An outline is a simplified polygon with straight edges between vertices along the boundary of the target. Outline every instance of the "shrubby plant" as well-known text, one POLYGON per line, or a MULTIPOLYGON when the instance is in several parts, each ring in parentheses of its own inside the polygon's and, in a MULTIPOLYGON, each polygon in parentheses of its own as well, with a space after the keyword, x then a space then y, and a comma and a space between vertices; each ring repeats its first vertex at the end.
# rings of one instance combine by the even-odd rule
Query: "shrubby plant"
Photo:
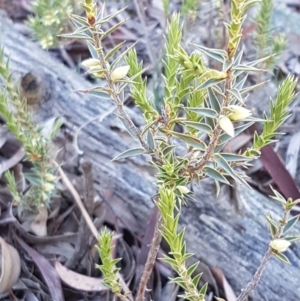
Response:
MULTIPOLYGON (((182 31, 179 15, 174 15, 169 23, 165 43, 164 75, 165 91, 162 111, 157 111, 146 93, 146 81, 142 78, 143 68, 138 62, 133 45, 116 58, 115 56, 124 43, 118 45, 108 53, 104 52, 102 45, 103 39, 124 24, 123 20, 105 32, 101 27, 124 10, 104 16, 104 4, 99 12, 95 1, 85 0, 82 5, 86 12, 86 17, 71 15, 70 17, 77 29, 74 33, 65 35, 64 37, 86 39, 92 58, 82 63, 96 77, 104 78, 108 84, 84 91, 102 99, 110 99, 116 106, 118 116, 130 134, 140 143, 140 147, 125 151, 112 160, 117 160, 146 153, 152 157, 152 165, 156 167, 156 177, 157 193, 155 203, 160 213, 156 234, 153 239, 148 259, 136 300, 143 300, 149 273, 146 266, 151 266, 150 261, 155 259, 161 235, 168 243, 171 251, 163 260, 169 263, 177 273, 177 277, 171 280, 184 289, 183 299, 195 301, 203 300, 207 289, 207 284, 199 289, 198 285, 201 275, 192 276, 199 263, 188 267, 186 261, 193 254, 187 253, 184 238, 184 229, 179 231, 178 226, 182 205, 193 197, 187 186, 193 182, 199 182, 206 177, 213 178, 219 191, 220 182, 228 184, 228 177, 243 185, 247 185, 244 174, 237 167, 246 167, 250 161, 258 157, 262 148, 268 144, 273 142, 279 127, 289 114, 288 106, 295 97, 294 91, 297 81, 289 75, 280 86, 276 100, 272 102, 270 116, 264 115, 264 125, 262 134, 255 133, 252 147, 237 155, 223 152, 224 146, 231 138, 245 130, 255 122, 259 120, 251 116, 251 111, 245 108, 245 102, 250 91, 262 85, 244 86, 249 72, 263 72, 257 66, 267 62, 273 56, 267 56, 248 63, 242 63, 243 51, 239 50, 243 23, 246 17, 246 10, 258 1, 242 0, 234 0, 231 4, 231 22, 225 24, 228 35, 227 49, 210 49, 200 45, 193 45, 195 49, 190 55, 181 46, 182 31), (146 123, 145 127, 140 131, 125 112, 121 95, 127 86, 130 86, 131 95, 143 113, 146 123), (221 63, 222 67, 218 70, 206 66, 203 61, 203 54, 221 63), (185 153, 181 156, 176 151, 180 141, 185 144, 185 153), (174 128, 177 123, 184 127, 184 133, 175 132, 174 128), (184 112, 181 118, 179 112, 184 112)), ((293 225, 299 217, 288 219, 289 210, 299 201, 286 200, 276 192, 276 199, 284 206, 284 215, 278 227, 274 220, 268 216, 273 240, 259 270, 259 278, 267 260, 273 254, 282 261, 289 262, 283 253, 295 238, 282 238, 286 225, 293 225)), ((104 283, 120 296, 122 289, 118 281, 116 264, 119 259, 111 259, 111 237, 106 230, 99 236, 99 252, 102 262, 100 268, 106 278, 104 283)), ((258 283, 257 275, 237 299, 242 301, 258 283)), ((164 1, 166 11, 168 2, 164 1)), ((127 298, 124 294, 122 299, 127 298)))
POLYGON ((286 40, 284 34, 280 34, 274 35, 271 26, 271 20, 274 9, 273 0, 262 0, 257 14, 254 21, 256 29, 254 35, 255 44, 257 48, 257 56, 260 57, 271 55, 269 59, 263 62, 260 67, 262 68, 271 70, 275 65, 276 59, 282 52, 286 47, 286 40))
MULTIPOLYGON (((117 115, 127 130, 141 145, 137 148, 126 150, 112 160, 118 160, 147 153, 152 159, 151 163, 156 169, 156 180, 157 194, 154 199, 160 214, 145 270, 141 280, 136 300, 143 300, 147 284, 162 236, 170 247, 170 252, 163 260, 171 265, 177 275, 172 281, 184 290, 182 298, 193 301, 203 301, 207 290, 207 283, 199 289, 198 284, 202 274, 194 275, 198 262, 189 267, 186 260, 194 254, 187 253, 187 247, 184 240, 184 229, 179 230, 178 226, 182 205, 194 198, 188 187, 192 183, 198 183, 205 178, 210 178, 215 182, 218 194, 221 183, 229 184, 229 177, 241 185, 247 186, 245 176, 241 169, 249 165, 251 160, 258 158, 263 147, 275 141, 279 127, 289 115, 289 105, 295 97, 296 79, 289 75, 279 87, 276 99, 271 102, 271 110, 269 116, 265 114, 262 119, 255 118, 245 106, 248 94, 254 89, 261 86, 264 82, 249 86, 245 85, 249 72, 261 74, 262 70, 258 67, 264 65, 272 59, 272 53, 251 62, 243 63, 243 52, 239 47, 247 9, 258 0, 232 0, 230 22, 225 24, 228 36, 227 50, 207 48, 201 45, 192 44, 195 50, 189 53, 181 46, 182 28, 179 15, 172 16, 168 25, 165 43, 164 74, 164 94, 162 110, 158 111, 146 92, 146 81, 142 76, 144 69, 138 61, 134 45, 119 54, 124 43, 120 43, 106 54, 101 41, 126 22, 121 21, 105 31, 102 26, 121 13, 124 9, 106 16, 104 4, 99 10, 94 0, 85 0, 81 4, 86 13, 85 17, 73 14, 69 16, 76 29, 73 33, 61 35, 73 39, 82 39, 86 41, 92 57, 82 63, 89 73, 106 81, 106 86, 97 86, 84 92, 115 104, 117 115), (263 121, 263 130, 261 134, 255 133, 252 146, 243 153, 235 154, 223 152, 224 146, 235 136, 244 131, 257 121, 263 121), (122 95, 129 86, 132 97, 140 108, 146 123, 142 131, 136 127, 124 109, 122 95), (216 60, 221 67, 217 69, 211 68, 204 63, 203 56, 216 60), (180 124, 184 129, 183 133, 175 131, 175 124, 180 124), (185 145, 183 154, 176 151, 179 145, 185 145)), ((0 73, 5 81, 5 87, 0 95, 0 112, 7 121, 7 126, 23 144, 28 158, 33 164, 32 191, 21 198, 16 189, 16 184, 11 174, 6 175, 15 201, 38 207, 48 203, 55 188, 53 172, 47 150, 48 138, 42 137, 40 129, 34 125, 26 107, 26 103, 20 96, 12 81, 2 55, 0 65, 0 73), (32 192, 37 203, 31 203, 32 192)), ((283 253, 297 237, 290 237, 285 234, 297 223, 298 216, 289 218, 290 211, 300 200, 285 199, 278 192, 274 191, 274 199, 282 204, 284 213, 281 220, 277 222, 270 216, 266 216, 272 237, 269 247, 256 273, 237 300, 243 301, 257 284, 269 259, 272 255, 288 264, 288 259, 283 253)), ((106 228, 98 237, 98 248, 102 263, 99 267, 105 277, 104 284, 111 289, 114 294, 123 300, 132 300, 130 293, 124 292, 116 265, 120 259, 112 259, 112 235, 106 228)), ((166 11, 168 1, 164 1, 166 11)))
POLYGON ((69 26, 69 20, 68 16, 76 10, 75 3, 73 0, 33 0, 32 5, 34 16, 29 18, 29 24, 33 32, 33 38, 40 41, 42 49, 46 49, 57 46, 62 42, 57 35, 64 33, 69 26))
POLYGON ((43 134, 42 128, 34 123, 31 113, 28 108, 26 99, 21 94, 17 84, 13 81, 12 76, 9 72, 9 62, 4 57, 4 51, 0 49, 0 75, 4 81, 0 89, 0 114, 5 118, 7 127, 23 145, 27 160, 32 163, 31 173, 25 174, 25 178, 29 181, 30 187, 25 192, 17 190, 17 184, 13 175, 9 172, 5 173, 8 184, 8 187, 14 198, 14 204, 18 206, 20 212, 24 209, 28 209, 37 213, 39 208, 44 207, 48 205, 56 189, 57 178, 53 166, 49 152, 49 143, 61 125, 59 122, 55 125, 52 131, 48 137, 43 134))

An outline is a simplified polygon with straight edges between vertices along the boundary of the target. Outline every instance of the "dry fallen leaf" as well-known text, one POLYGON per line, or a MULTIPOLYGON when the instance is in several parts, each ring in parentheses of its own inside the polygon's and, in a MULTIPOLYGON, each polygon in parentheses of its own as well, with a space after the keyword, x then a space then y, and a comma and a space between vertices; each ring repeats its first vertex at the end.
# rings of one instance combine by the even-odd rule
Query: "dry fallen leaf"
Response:
MULTIPOLYGON (((223 290, 227 301, 235 301, 236 299, 235 293, 234 293, 232 288, 225 277, 222 271, 223 270, 221 270, 217 268, 211 268, 211 270, 214 276, 219 287, 219 288, 223 290)), ((222 299, 220 298, 216 300, 219 300, 221 301, 225 299, 222 299)))
POLYGON ((39 209, 39 212, 30 223, 30 230, 35 234, 40 237, 47 236, 47 225, 46 225, 48 217, 48 212, 46 207, 43 207, 39 209))
POLYGON ((57 262, 55 264, 55 268, 57 273, 62 281, 71 287, 78 290, 87 291, 105 291, 109 289, 102 284, 102 279, 98 278, 95 278, 79 274, 64 267, 61 263, 57 262))
POLYGON ((55 269, 46 258, 39 253, 24 242, 22 238, 21 238, 14 234, 15 241, 16 239, 21 247, 29 256, 35 264, 39 270, 44 282, 48 289, 52 300, 59 301, 64 301, 64 297, 63 293, 60 279, 55 269))
POLYGON ((23 210, 21 218, 22 220, 22 226, 26 231, 30 231, 39 237, 43 237, 47 236, 47 226, 48 212, 46 207, 44 207, 39 209, 39 211, 36 215, 32 215, 32 212, 23 210))
POLYGON ((15 248, 7 243, 4 239, 0 237, 0 245, 1 262, 0 289, 0 293, 10 290, 13 285, 18 279, 20 275, 21 267, 20 259, 19 254, 15 248))

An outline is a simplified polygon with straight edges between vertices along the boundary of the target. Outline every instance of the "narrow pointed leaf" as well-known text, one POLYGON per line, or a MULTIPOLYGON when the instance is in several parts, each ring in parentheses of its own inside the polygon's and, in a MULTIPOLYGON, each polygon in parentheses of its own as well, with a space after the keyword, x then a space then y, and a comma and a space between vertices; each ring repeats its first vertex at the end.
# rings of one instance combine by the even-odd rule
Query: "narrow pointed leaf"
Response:
POLYGON ((147 133, 147 143, 151 150, 154 150, 155 148, 155 144, 152 133, 151 134, 151 130, 148 130, 147 133))
POLYGON ((192 281, 194 286, 197 287, 200 279, 201 279, 201 277, 203 273, 200 273, 194 277, 192 281))
POLYGON ((299 215, 298 215, 288 220, 288 221, 284 228, 284 233, 286 233, 293 228, 298 221, 299 219, 299 215))
POLYGON ((144 128, 141 133, 141 137, 142 136, 146 133, 148 129, 152 127, 152 126, 158 121, 154 120, 153 121, 147 124, 144 128))
POLYGON ((212 78, 210 79, 209 79, 202 84, 195 88, 197 89, 194 90, 199 90, 206 89, 210 87, 218 85, 220 83, 226 79, 216 79, 212 78))
POLYGON ((182 123, 182 124, 186 126, 191 127, 200 131, 201 132, 208 134, 210 134, 212 132, 212 128, 208 125, 204 123, 189 121, 180 122, 182 123))
POLYGON ((98 67, 94 67, 88 70, 85 74, 95 74, 99 72, 101 73, 106 71, 106 70, 102 68, 100 66, 98 67))
POLYGON ((224 50, 216 49, 212 49, 204 47, 204 46, 191 43, 191 44, 203 53, 212 58, 222 63, 224 63, 225 60, 227 56, 227 54, 224 50))
POLYGON ((168 257, 164 258, 162 258, 163 261, 169 264, 173 267, 176 267, 177 265, 177 261, 175 259, 168 257))
POLYGON ((172 145, 168 146, 162 150, 162 152, 165 157, 169 155, 177 146, 175 145, 172 145))
POLYGON ((197 262, 195 263, 188 268, 187 271, 188 276, 191 277, 194 272, 198 266, 199 264, 199 262, 197 262))
POLYGON ((200 291, 199 290, 199 295, 206 295, 206 292, 208 287, 208 283, 205 283, 202 287, 200 291))
POLYGON ((272 188, 272 185, 271 188, 272 192, 276 195, 275 196, 271 196, 271 198, 276 200, 284 204, 286 204, 286 201, 282 194, 281 194, 276 190, 272 188))
POLYGON ((181 277, 175 277, 177 278, 170 279, 170 283, 174 283, 179 285, 180 287, 185 288, 186 288, 186 284, 185 283, 181 277))
POLYGON ((117 160, 126 158, 134 156, 140 155, 144 153, 144 149, 142 148, 135 148, 133 149, 127 150, 118 155, 112 159, 112 161, 116 161, 117 160))
POLYGON ((171 134, 187 143, 188 144, 202 151, 205 151, 207 146, 206 145, 204 142, 194 137, 188 135, 182 134, 175 132, 170 131, 170 135, 171 134))
POLYGON ((209 88, 208 91, 209 101, 211 108, 217 112, 218 113, 220 113, 221 109, 221 107, 218 99, 215 94, 213 90, 209 88))
POLYGON ((288 258, 282 253, 272 253, 276 256, 275 257, 287 264, 290 264, 290 262, 288 258))
POLYGON ((244 104, 244 100, 242 96, 238 90, 234 88, 231 90, 227 90, 242 104, 244 104))
POLYGON ((101 9, 98 14, 96 18, 96 19, 97 20, 96 25, 98 21, 99 21, 104 18, 104 16, 106 5, 104 1, 102 5, 101 4, 101 9))
POLYGON ((214 161, 229 174, 232 178, 236 179, 236 176, 233 170, 226 160, 219 154, 215 154, 213 158, 214 161))
POLYGON ((127 19, 124 20, 116 24, 108 30, 102 35, 101 36, 101 40, 105 39, 108 36, 114 31, 123 25, 127 20, 127 19))
POLYGON ((90 90, 89 95, 94 96, 101 99, 106 99, 106 100, 110 99, 110 97, 107 93, 99 91, 91 91, 90 90))
POLYGON ((278 232, 278 228, 275 222, 270 216, 266 215, 265 216, 270 226, 272 236, 274 237, 274 235, 278 232))
POLYGON ((264 81, 255 85, 253 85, 249 87, 245 88, 241 90, 240 91, 241 95, 242 95, 251 91, 257 88, 262 86, 268 82, 270 81, 264 81))
POLYGON ((284 239, 290 242, 292 242, 300 240, 300 236, 291 236, 289 237, 284 237, 284 239))
POLYGON ((121 43, 117 45, 106 54, 105 59, 107 61, 123 46, 125 42, 124 40, 122 43, 121 41, 121 43))
POLYGON ((189 258, 190 258, 194 256, 194 253, 186 253, 182 256, 182 260, 185 261, 189 258))
POLYGON ((85 18, 78 15, 72 14, 68 16, 70 17, 69 18, 72 20, 76 20, 77 22, 83 26, 89 27, 89 23, 88 23, 86 18, 85 18))
POLYGON ((212 118, 217 118, 218 114, 215 110, 208 108, 199 108, 187 107, 184 109, 190 110, 188 111, 192 111, 198 114, 198 115, 207 117, 212 118))
POLYGON ((219 172, 217 170, 210 167, 206 166, 203 171, 206 175, 215 180, 226 184, 229 184, 228 180, 219 172))
POLYGON ((113 71, 117 66, 118 64, 131 49, 138 43, 136 42, 134 43, 123 52, 116 60, 112 63, 111 68, 113 71))
POLYGON ((60 34, 62 35, 58 35, 58 36, 66 38, 79 39, 89 40, 92 41, 92 38, 84 34, 60 34))
POLYGON ((124 119, 120 116, 117 114, 116 115, 122 123, 127 131, 132 137, 136 139, 136 137, 133 132, 127 125, 124 121, 124 119))
POLYGON ((98 54, 93 45, 88 41, 87 40, 87 45, 91 55, 94 59, 98 59, 98 54))
POLYGON ((71 19, 71 20, 75 26, 77 30, 78 29, 82 27, 82 25, 85 25, 83 24, 82 24, 78 21, 74 19, 71 19))
POLYGON ((241 64, 241 65, 236 66, 232 69, 234 70, 241 71, 246 72, 244 71, 251 72, 260 72, 264 70, 257 68, 256 68, 252 66, 248 65, 244 64, 246 65, 241 64))
POLYGON ((224 60, 226 61, 223 63, 223 71, 226 72, 233 66, 233 62, 228 60, 224 60))
POLYGON ((228 162, 240 162, 253 160, 253 158, 250 158, 246 156, 233 154, 229 153, 221 153, 222 157, 228 162))
POLYGON ((100 20, 95 23, 95 25, 100 25, 106 23, 115 17, 122 12, 128 8, 126 7, 125 7, 121 9, 120 10, 109 15, 105 17, 100 19, 100 20))
POLYGON ((244 48, 242 48, 240 52, 236 55, 233 65, 239 65, 241 64, 241 60, 243 56, 244 50, 244 48))
POLYGON ((257 60, 247 63, 246 65, 251 66, 252 66, 252 67, 257 65, 268 60, 276 55, 277 54, 274 54, 267 56, 257 60))
POLYGON ((93 36, 92 32, 91 32, 89 27, 84 27, 86 26, 79 28, 72 33, 75 34, 79 34, 83 33, 90 37, 91 38, 93 38, 93 36))
POLYGON ((235 86, 234 88, 238 90, 242 90, 243 87, 247 79, 248 75, 247 73, 235 86))

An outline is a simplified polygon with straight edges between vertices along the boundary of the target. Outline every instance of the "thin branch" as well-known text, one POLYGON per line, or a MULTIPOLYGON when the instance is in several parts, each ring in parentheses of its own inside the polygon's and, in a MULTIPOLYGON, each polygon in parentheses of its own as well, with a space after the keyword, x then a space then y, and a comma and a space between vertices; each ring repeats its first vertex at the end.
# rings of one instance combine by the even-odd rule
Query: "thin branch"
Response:
POLYGON ((132 132, 135 138, 139 140, 143 148, 148 152, 150 152, 150 148, 149 147, 142 138, 141 135, 141 131, 135 126, 133 122, 125 111, 124 108, 123 103, 120 98, 117 90, 117 86, 115 84, 112 80, 111 75, 111 70, 109 69, 105 60, 105 55, 104 55, 102 47, 101 42, 97 34, 97 31, 94 25, 92 28, 93 35, 93 39, 98 53, 98 58, 100 62, 101 66, 105 71, 105 78, 108 85, 108 88, 112 91, 110 94, 112 100, 116 106, 119 114, 119 117, 123 120, 126 125, 132 132))
POLYGON ((162 225, 162 220, 160 216, 159 218, 155 228, 154 235, 152 239, 150 249, 148 255, 147 260, 143 274, 140 282, 136 299, 136 301, 142 301, 144 300, 144 296, 147 288, 147 284, 152 272, 159 249, 162 237, 161 230, 160 232, 162 225))
MULTIPOLYGON (((219 138, 222 132, 222 130, 218 121, 213 132, 209 143, 207 148, 200 161, 199 161, 195 163, 191 163, 189 167, 187 168, 191 171, 202 171, 202 170, 213 155, 215 149, 219 142, 219 138)), ((229 92, 232 86, 232 71, 230 67, 227 72, 227 76, 225 84, 225 97, 223 101, 222 110, 221 114, 224 113, 224 107, 228 106, 230 103, 231 97, 229 92)))
POLYGON ((74 199, 82 214, 82 215, 86 222, 90 230, 96 239, 98 240, 99 236, 98 230, 97 230, 90 217, 86 209, 83 204, 81 199, 78 193, 65 173, 57 162, 53 160, 53 162, 57 167, 61 177, 62 181, 67 188, 68 188, 74 199))
MULTIPOLYGON (((268 262, 272 255, 272 249, 269 247, 262 260, 256 272, 246 287, 238 297, 235 301, 244 301, 245 299, 252 291, 258 284, 262 276, 268 262)), ((277 232, 273 239, 276 239, 281 237, 283 233, 285 222, 287 221, 290 210, 285 210, 277 232)))

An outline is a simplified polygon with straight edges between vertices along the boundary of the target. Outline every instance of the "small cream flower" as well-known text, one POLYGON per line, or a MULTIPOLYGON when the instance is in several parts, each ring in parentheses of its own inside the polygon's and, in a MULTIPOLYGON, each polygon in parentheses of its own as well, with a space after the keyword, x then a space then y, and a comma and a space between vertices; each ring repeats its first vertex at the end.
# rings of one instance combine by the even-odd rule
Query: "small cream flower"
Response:
POLYGON ((287 250, 288 248, 291 244, 289 241, 282 239, 274 239, 276 240, 272 240, 269 245, 272 249, 280 253, 281 253, 287 250))
POLYGON ((100 63, 98 59, 92 58, 88 58, 90 59, 87 59, 81 62, 81 65, 85 67, 89 67, 91 68, 96 67, 100 67, 100 63))
POLYGON ((227 108, 232 112, 228 114, 228 118, 232 121, 241 121, 248 117, 252 115, 252 112, 249 110, 243 107, 236 105, 232 105, 227 108))
POLYGON ((220 126, 229 136, 234 137, 234 128, 233 124, 229 118, 227 116, 221 115, 219 121, 220 126))
POLYGON ((183 194, 187 194, 191 191, 185 186, 177 186, 177 189, 183 194))
POLYGON ((191 159, 195 159, 199 157, 200 155, 200 151, 195 151, 191 158, 191 159))
POLYGON ((56 181, 57 177, 49 173, 46 173, 44 176, 44 177, 47 181, 52 182, 56 181))
POLYGON ((128 65, 124 66, 118 67, 115 69, 114 69, 111 75, 111 79, 114 81, 117 81, 123 79, 127 74, 130 68, 130 66, 128 65))

